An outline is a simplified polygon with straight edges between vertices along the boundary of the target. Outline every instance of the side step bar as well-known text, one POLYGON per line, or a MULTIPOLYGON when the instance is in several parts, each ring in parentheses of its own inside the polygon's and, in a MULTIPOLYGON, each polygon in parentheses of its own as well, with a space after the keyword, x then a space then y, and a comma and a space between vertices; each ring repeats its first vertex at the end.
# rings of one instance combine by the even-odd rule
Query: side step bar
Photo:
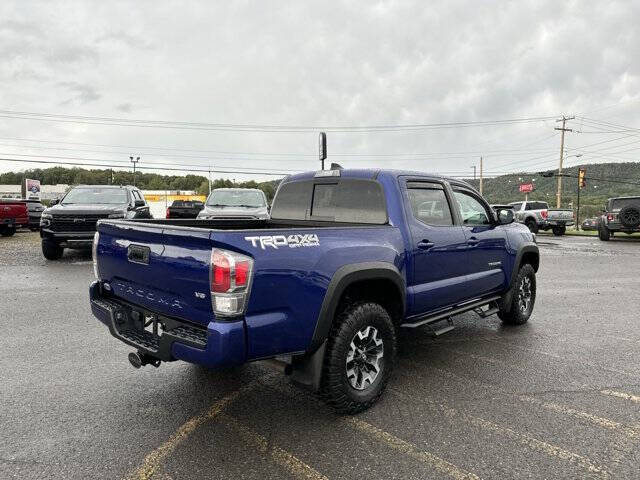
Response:
MULTIPOLYGON (((481 316, 484 317, 497 313, 498 309, 496 306, 491 306, 492 302, 495 302, 501 298, 500 296, 495 296, 465 303, 465 304, 450 308, 444 311, 439 312, 420 317, 414 322, 401 324, 401 327, 408 328, 415 328, 436 322, 449 317, 473 310, 481 316), (489 306, 489 310, 481 310, 485 306, 489 306), (478 313, 479 309, 482 313, 478 313)), ((450 331, 454 327, 450 325, 438 331, 444 333, 442 330, 450 331)))

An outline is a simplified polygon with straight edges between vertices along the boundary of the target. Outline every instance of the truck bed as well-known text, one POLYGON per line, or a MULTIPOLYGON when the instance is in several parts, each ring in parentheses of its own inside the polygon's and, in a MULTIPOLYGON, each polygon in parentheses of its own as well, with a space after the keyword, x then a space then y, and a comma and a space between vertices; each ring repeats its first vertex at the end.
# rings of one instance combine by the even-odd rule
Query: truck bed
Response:
POLYGON ((187 228, 191 229, 222 230, 265 230, 295 228, 324 228, 331 227, 335 228, 360 227, 358 228, 371 227, 378 228, 382 225, 375 225, 367 223, 352 223, 328 221, 300 220, 286 220, 288 221, 270 219, 264 220, 240 220, 210 219, 206 220, 200 219, 145 219, 108 221, 118 223, 138 223, 187 228))

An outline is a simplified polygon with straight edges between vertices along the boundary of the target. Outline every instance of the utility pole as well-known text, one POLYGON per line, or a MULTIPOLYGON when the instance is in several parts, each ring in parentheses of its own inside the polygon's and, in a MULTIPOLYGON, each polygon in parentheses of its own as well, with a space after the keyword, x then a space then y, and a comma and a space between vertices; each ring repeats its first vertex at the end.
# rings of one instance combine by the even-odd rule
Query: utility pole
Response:
POLYGON ((563 160, 564 150, 565 132, 572 132, 572 129, 566 128, 566 122, 575 118, 576 117, 566 117, 563 115, 562 119, 555 120, 558 122, 562 121, 562 127, 560 128, 556 127, 553 129, 561 131, 561 141, 560 152, 559 167, 557 183, 557 208, 561 208, 562 186, 562 176, 563 160))
POLYGON ((470 167, 473 168, 473 179, 475 182, 476 178, 476 167, 477 166, 473 165, 470 167))
POLYGON ((130 160, 133 164, 133 186, 136 186, 136 165, 140 158, 139 156, 135 157, 135 161, 133 156, 130 156, 130 160))
POLYGON ((479 187, 479 191, 482 196, 483 192, 483 158, 481 155, 480 160, 480 174, 479 187))
POLYGON ((209 165, 209 193, 210 196, 212 188, 211 171, 211 165, 209 165))

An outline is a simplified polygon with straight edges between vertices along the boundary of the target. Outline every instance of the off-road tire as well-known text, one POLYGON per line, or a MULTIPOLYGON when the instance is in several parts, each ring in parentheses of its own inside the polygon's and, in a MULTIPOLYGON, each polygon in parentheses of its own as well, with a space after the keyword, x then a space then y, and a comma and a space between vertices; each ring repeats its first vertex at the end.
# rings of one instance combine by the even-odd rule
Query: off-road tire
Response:
POLYGON ((599 225, 598 230, 598 236, 601 241, 609 241, 611 236, 611 233, 608 228, 604 225, 599 225))
POLYGON ((394 366, 397 348, 395 327, 391 318, 386 310, 378 304, 370 302, 355 302, 345 307, 335 319, 328 337, 319 396, 338 413, 354 414, 366 410, 374 404, 384 391, 394 366), (347 357, 354 337, 368 326, 373 327, 377 330, 377 334, 382 341, 383 355, 379 360, 380 369, 374 381, 362 390, 356 389, 351 383, 347 375, 347 357))
POLYGON ((506 324, 511 325, 521 325, 526 323, 532 314, 535 303, 536 293, 536 279, 534 267, 527 263, 522 265, 519 270, 515 281, 511 289, 503 296, 498 305, 499 307, 498 317, 506 324), (524 280, 529 280, 530 298, 527 309, 523 311, 521 307, 522 286, 524 280))
POLYGON ((0 234, 4 237, 8 237, 13 236, 16 232, 16 227, 14 226, 2 226, 4 227, 0 229, 0 234))
POLYGON ((633 205, 629 205, 623 208, 622 208, 618 215, 618 219, 622 225, 628 228, 637 228, 640 224, 640 207, 633 205))
POLYGON ((536 234, 538 233, 539 229, 537 222, 533 219, 530 218, 525 221, 525 224, 529 229, 531 233, 536 234))
POLYGON ((554 235, 557 236, 563 236, 566 232, 566 226, 554 226, 552 229, 554 235))
POLYGON ((56 243, 47 239, 42 239, 42 252, 44 257, 48 260, 57 260, 61 258, 65 249, 61 247, 56 243))

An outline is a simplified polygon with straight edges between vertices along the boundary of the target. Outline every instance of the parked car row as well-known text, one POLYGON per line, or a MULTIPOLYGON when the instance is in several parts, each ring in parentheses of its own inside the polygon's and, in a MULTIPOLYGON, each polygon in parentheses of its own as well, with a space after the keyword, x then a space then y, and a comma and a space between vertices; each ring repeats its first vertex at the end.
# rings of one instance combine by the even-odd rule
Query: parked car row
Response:
MULTIPOLYGON (((0 223, 0 231, 4 235, 12 235, 18 226, 27 226, 40 229, 41 244, 43 256, 49 260, 56 260, 62 257, 65 249, 81 249, 91 247, 99 220, 114 219, 139 220, 152 218, 149 205, 140 190, 133 186, 80 185, 73 188, 62 198, 53 202, 51 207, 44 210, 43 205, 22 200, 9 202, 0 211, 6 219, 0 223)), ((175 200, 167 210, 167 219, 197 219, 210 220, 221 219, 234 220, 269 219, 269 209, 266 197, 262 191, 257 189, 225 189, 213 189, 206 203, 195 201, 175 200)))

